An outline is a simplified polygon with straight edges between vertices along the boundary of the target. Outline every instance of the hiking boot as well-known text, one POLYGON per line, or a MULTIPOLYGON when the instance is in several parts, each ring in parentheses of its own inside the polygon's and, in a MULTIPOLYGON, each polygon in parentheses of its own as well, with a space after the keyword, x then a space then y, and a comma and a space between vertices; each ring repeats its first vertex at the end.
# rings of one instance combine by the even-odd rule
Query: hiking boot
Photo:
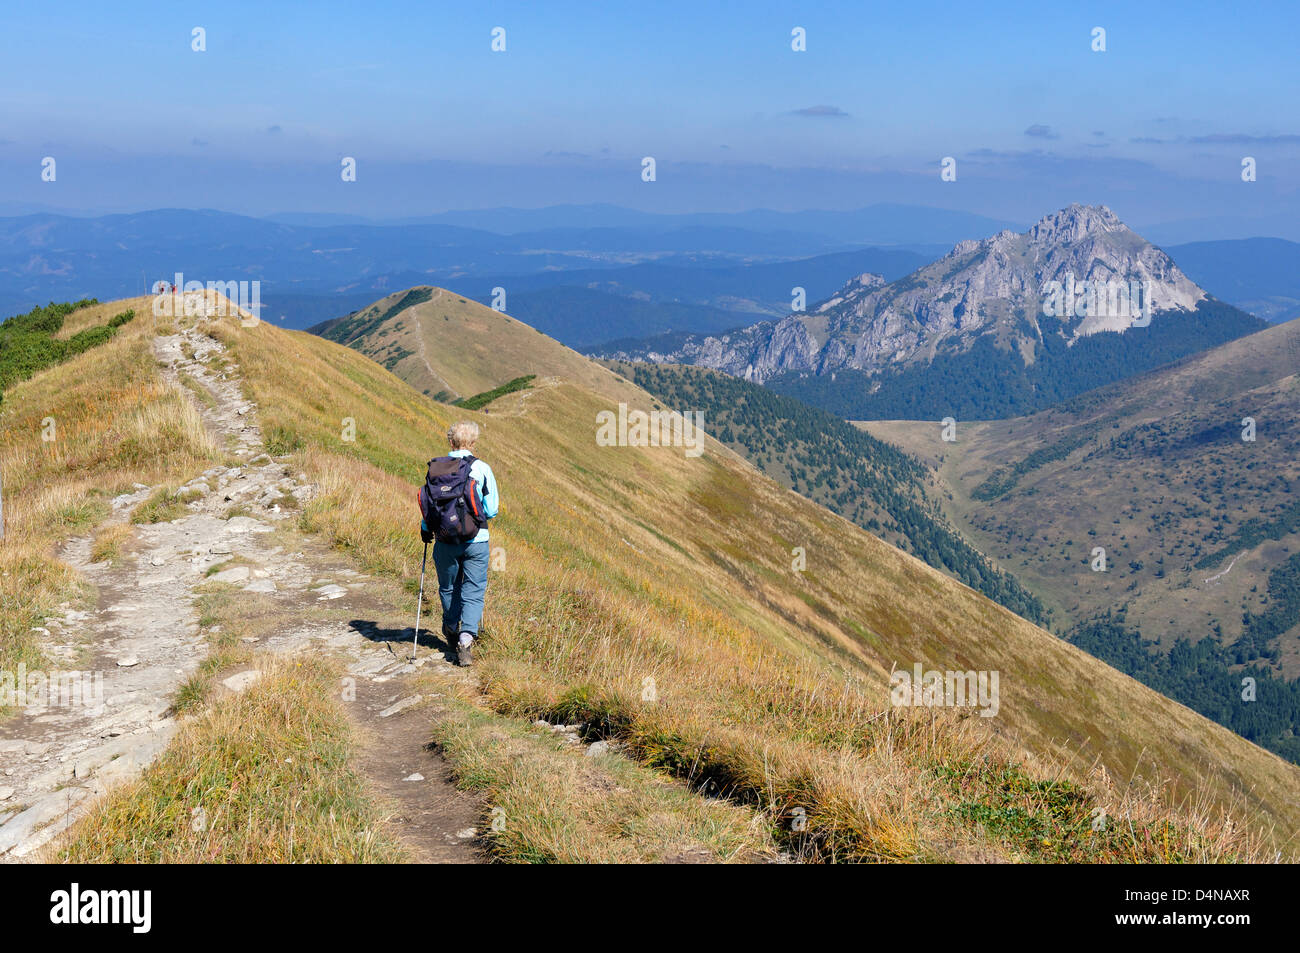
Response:
POLYGON ((459 666, 466 667, 472 666, 473 662, 472 651, 473 637, 466 633, 462 633, 457 648, 457 659, 459 666))
POLYGON ((458 629, 453 626, 449 626, 444 622, 441 628, 442 634, 448 646, 454 650, 457 644, 458 638, 458 629))

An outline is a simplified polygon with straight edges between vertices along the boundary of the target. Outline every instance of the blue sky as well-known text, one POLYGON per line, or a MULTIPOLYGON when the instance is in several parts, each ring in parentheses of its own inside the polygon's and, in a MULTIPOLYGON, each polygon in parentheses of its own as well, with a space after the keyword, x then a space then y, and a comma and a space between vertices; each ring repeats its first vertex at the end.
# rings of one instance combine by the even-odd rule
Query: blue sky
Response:
POLYGON ((653 3, 174 3, 9 5, 0 46, 0 208, 28 203, 72 209, 125 210, 164 206, 211 207, 253 214, 308 210, 392 217, 467 207, 603 202, 663 211, 828 208, 901 200, 1027 221, 1068 201, 1105 201, 1133 222, 1205 218, 1257 218, 1300 210, 1300 72, 1294 47, 1300 11, 1296 4, 1075 4, 653 3), (358 182, 342 184, 337 171, 343 155, 358 159, 358 182), (640 181, 640 159, 650 154, 660 163, 657 183, 640 181), (1242 184, 1239 165, 1246 154, 1258 159, 1258 182, 1242 184), (40 159, 50 154, 59 162, 57 182, 40 182, 40 159), (958 181, 939 181, 941 157, 957 157, 958 181), (491 52, 491 29, 506 28, 506 52, 491 52), (1092 28, 1106 29, 1106 53, 1090 50, 1092 28), (791 29, 807 31, 807 52, 791 51, 791 29), (193 27, 206 30, 206 52, 191 50, 193 27))

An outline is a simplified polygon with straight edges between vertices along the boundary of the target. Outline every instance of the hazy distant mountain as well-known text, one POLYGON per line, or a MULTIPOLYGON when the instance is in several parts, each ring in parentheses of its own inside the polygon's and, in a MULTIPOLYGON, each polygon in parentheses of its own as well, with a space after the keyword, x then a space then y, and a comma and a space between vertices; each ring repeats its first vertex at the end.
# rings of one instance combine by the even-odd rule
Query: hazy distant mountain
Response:
POLYGON ((513 292, 527 292, 563 286, 583 287, 615 294, 647 297, 652 300, 700 304, 732 310, 765 312, 780 317, 789 311, 794 288, 803 288, 809 302, 826 298, 843 284, 844 275, 870 271, 882 274, 889 280, 905 276, 939 255, 910 250, 875 247, 777 262, 697 264, 649 262, 618 268, 586 269, 486 278, 476 290, 461 282, 451 282, 448 287, 481 300, 494 282, 513 292))
MULTIPOLYGON (((741 324, 761 319, 762 315, 749 311, 725 310, 707 305, 668 301, 658 301, 607 292, 585 287, 564 286, 511 294, 507 299, 511 316, 575 349, 591 348, 615 338, 683 330, 713 333, 729 330, 741 324)), ((490 303, 490 295, 480 295, 481 303, 490 303)))
POLYGON ((1237 240, 1198 242, 1170 247, 1168 251, 1191 278, 1213 295, 1271 322, 1285 321, 1300 315, 1300 243, 1277 238, 1250 238, 1237 240))
MULTIPOLYGON (((507 309, 524 322, 575 348, 590 348, 624 336, 637 339, 662 333, 714 333, 750 324, 767 316, 781 316, 790 306, 793 289, 803 288, 809 301, 824 298, 840 286, 844 273, 872 269, 894 278, 909 273, 938 255, 903 249, 869 248, 787 261, 718 265, 714 259, 683 255, 622 267, 555 269, 532 274, 462 276, 444 282, 448 289, 483 304, 491 304, 497 287, 505 290, 507 309)), ((344 292, 312 293, 270 291, 263 295, 266 318, 288 327, 305 328, 371 304, 375 294, 421 281, 421 273, 369 275, 357 287, 344 292)))
POLYGON ((760 209, 732 213, 716 212, 677 214, 656 214, 602 204, 580 206, 568 205, 536 209, 505 208, 455 211, 406 220, 402 224, 450 224, 508 234, 554 228, 654 228, 671 229, 687 227, 736 228, 749 231, 813 234, 829 239, 858 244, 947 244, 1021 224, 966 212, 920 206, 883 203, 852 210, 810 210, 790 212, 760 209))
MULTIPOLYGON (((287 213, 261 219, 209 210, 160 209, 147 212, 81 217, 44 211, 0 220, 0 314, 18 313, 52 300, 144 293, 158 279, 180 272, 203 281, 259 280, 267 319, 292 327, 303 327, 350 312, 398 288, 436 281, 480 302, 488 302, 497 286, 508 290, 512 310, 572 345, 586 347, 619 337, 715 332, 788 313, 794 288, 802 287, 809 303, 828 298, 852 275, 870 272, 893 282, 946 253, 958 238, 991 233, 1001 222, 939 209, 886 205, 848 211, 710 213, 663 215, 601 205, 454 213, 397 224, 323 213, 287 213), (591 324, 590 315, 565 315, 563 299, 578 300, 577 291, 555 292, 558 288, 583 289, 611 324, 609 337, 569 336, 569 325, 591 324), (890 246, 863 246, 873 235, 890 246), (919 241, 946 235, 948 244, 919 241), (715 312, 736 312, 733 324, 715 312)), ((1272 320, 1295 314, 1298 246, 1270 240, 1179 247, 1211 293, 1272 320)))
POLYGON ((1150 240, 1165 247, 1196 242, 1226 240, 1243 240, 1255 237, 1271 237, 1300 242, 1300 220, 1292 213, 1283 212, 1261 217, 1219 216, 1161 222, 1142 227, 1143 234, 1150 240))

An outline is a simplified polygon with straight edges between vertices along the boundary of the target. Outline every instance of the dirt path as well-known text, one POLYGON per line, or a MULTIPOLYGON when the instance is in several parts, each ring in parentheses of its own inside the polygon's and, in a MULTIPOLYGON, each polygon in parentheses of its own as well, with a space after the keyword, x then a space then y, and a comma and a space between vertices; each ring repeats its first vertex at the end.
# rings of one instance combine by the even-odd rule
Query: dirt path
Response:
MULTIPOLYGON (((64 670, 88 673, 77 696, 52 697, 44 708, 29 706, 0 726, 0 862, 31 860, 87 811, 96 796, 137 775, 163 751, 178 725, 171 709, 175 692, 208 653, 194 607, 197 586, 213 579, 255 595, 278 622, 257 652, 333 652, 356 682, 356 703, 345 706, 358 734, 358 764, 390 816, 389 826, 418 860, 448 862, 476 862, 477 799, 456 790, 439 755, 426 747, 429 714, 405 682, 418 668, 409 664, 411 627, 402 628, 370 579, 316 541, 297 532, 292 517, 315 490, 287 461, 265 455, 253 408, 243 399, 237 378, 207 365, 224 347, 193 329, 154 341, 165 378, 193 392, 209 429, 242 464, 211 468, 182 487, 198 497, 180 520, 139 527, 117 564, 91 562, 91 537, 70 540, 59 555, 99 589, 93 612, 67 607, 39 631, 48 657, 64 670)), ((154 488, 143 486, 112 501, 111 523, 123 523, 154 488)), ((448 677, 465 677, 426 636, 418 666, 445 666, 448 677)), ((243 690, 240 678, 227 678, 227 690, 243 690)))

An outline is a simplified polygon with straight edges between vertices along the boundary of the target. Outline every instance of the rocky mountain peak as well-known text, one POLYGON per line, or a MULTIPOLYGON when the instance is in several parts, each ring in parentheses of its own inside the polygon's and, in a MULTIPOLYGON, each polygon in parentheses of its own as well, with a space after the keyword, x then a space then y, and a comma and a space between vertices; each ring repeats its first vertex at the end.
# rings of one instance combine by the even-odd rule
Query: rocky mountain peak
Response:
POLYGON ((833 296, 820 304, 816 309, 817 314, 836 308, 848 300, 855 299, 886 285, 884 277, 878 274, 866 272, 851 279, 833 296))
POLYGON ((1073 243, 1108 232, 1127 229, 1115 213, 1105 205, 1087 206, 1076 203, 1068 207, 1047 215, 1032 226, 1028 233, 1029 242, 1036 244, 1053 245, 1073 243))
POLYGON ((674 359, 704 365, 758 381, 787 372, 830 374, 845 368, 875 373, 907 365, 930 363, 939 351, 960 352, 986 335, 1030 364, 1049 333, 1070 344, 1092 334, 1146 328, 1155 312, 1192 312, 1206 294, 1181 272, 1169 256, 1134 233, 1107 206, 1074 204, 1045 216, 1024 233, 1005 230, 983 240, 960 241, 947 256, 887 285, 878 275, 858 275, 808 313, 793 313, 778 321, 688 343, 674 359))

